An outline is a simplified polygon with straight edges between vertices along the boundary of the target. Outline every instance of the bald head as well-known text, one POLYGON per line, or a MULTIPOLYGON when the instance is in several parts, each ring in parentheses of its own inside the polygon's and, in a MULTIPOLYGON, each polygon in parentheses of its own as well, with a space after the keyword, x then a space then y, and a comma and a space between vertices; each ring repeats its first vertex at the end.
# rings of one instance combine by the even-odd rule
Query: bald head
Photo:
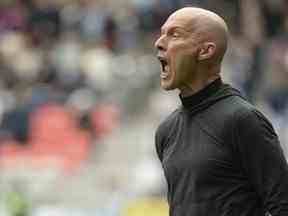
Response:
POLYGON ((200 8, 192 7, 186 7, 181 9, 180 9, 170 15, 168 19, 169 23, 178 22, 180 21, 185 24, 187 28, 199 42, 213 42, 216 46, 215 53, 211 59, 217 63, 220 63, 222 60, 227 48, 228 28, 224 20, 220 16, 215 13, 211 11, 200 8))
POLYGON ((155 43, 158 53, 157 55, 161 65, 161 85, 164 89, 169 90, 176 88, 180 90, 182 95, 188 95, 202 88, 212 81, 220 77, 221 63, 227 47, 228 29, 224 20, 216 14, 208 10, 192 7, 187 7, 176 11, 170 15, 162 27, 160 36, 155 43))
POLYGON ((192 7, 186 7, 176 11, 172 14, 170 16, 168 19, 173 18, 181 18, 189 20, 189 18, 192 22, 192 19, 196 21, 205 22, 205 20, 211 24, 211 25, 215 25, 214 24, 222 27, 224 31, 227 31, 227 26, 224 20, 220 16, 213 12, 202 8, 192 7))

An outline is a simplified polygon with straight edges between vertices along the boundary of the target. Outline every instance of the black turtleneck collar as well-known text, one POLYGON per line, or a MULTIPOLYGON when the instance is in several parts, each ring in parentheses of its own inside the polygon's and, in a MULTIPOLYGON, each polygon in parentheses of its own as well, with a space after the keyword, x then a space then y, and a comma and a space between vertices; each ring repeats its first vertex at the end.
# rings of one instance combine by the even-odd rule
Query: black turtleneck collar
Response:
POLYGON ((204 100, 212 95, 216 93, 216 91, 220 89, 223 83, 222 82, 221 78, 219 78, 217 79, 204 88, 192 95, 187 97, 182 97, 180 93, 180 98, 183 106, 187 108, 196 106, 202 102, 204 100))

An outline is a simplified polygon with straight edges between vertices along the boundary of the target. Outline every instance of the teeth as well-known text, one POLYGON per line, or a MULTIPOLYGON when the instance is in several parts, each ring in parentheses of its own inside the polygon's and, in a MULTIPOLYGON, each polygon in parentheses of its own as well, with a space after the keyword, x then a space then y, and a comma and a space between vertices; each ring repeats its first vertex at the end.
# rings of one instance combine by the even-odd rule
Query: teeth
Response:
POLYGON ((165 67, 164 68, 160 75, 162 77, 160 78, 164 78, 162 79, 168 78, 169 74, 167 69, 169 68, 165 67))
POLYGON ((162 72, 160 76, 160 77, 164 79, 168 77, 168 73, 164 72, 165 73, 162 72))
POLYGON ((168 67, 167 63, 164 67, 164 71, 167 72, 168 71, 168 67))

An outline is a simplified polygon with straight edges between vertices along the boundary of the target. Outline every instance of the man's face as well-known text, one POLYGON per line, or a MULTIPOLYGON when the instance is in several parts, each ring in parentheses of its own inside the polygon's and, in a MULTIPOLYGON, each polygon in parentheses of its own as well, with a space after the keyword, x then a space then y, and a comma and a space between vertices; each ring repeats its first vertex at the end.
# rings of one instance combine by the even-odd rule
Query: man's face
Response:
POLYGON ((161 64, 161 72, 160 76, 161 80, 161 87, 166 90, 181 89, 185 88, 186 84, 191 82, 194 78, 197 65, 199 43, 197 43, 197 37, 194 35, 188 20, 182 17, 172 16, 171 15, 161 29, 161 34, 157 41, 155 42, 155 46, 158 50, 158 58, 161 64))

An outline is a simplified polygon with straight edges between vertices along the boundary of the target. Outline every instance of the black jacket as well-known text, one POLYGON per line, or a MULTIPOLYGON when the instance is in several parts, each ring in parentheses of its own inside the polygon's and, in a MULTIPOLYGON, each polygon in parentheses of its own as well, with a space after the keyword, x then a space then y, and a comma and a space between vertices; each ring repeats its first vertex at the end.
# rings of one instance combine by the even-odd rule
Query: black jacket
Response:
POLYGON ((223 83, 219 79, 191 97, 181 98, 182 106, 170 115, 158 128, 156 134, 156 150, 163 167, 168 186, 168 200, 170 208, 170 216, 263 216, 268 212, 273 216, 288 216, 288 167, 277 137, 270 123, 256 108, 241 97, 238 91, 223 83))

